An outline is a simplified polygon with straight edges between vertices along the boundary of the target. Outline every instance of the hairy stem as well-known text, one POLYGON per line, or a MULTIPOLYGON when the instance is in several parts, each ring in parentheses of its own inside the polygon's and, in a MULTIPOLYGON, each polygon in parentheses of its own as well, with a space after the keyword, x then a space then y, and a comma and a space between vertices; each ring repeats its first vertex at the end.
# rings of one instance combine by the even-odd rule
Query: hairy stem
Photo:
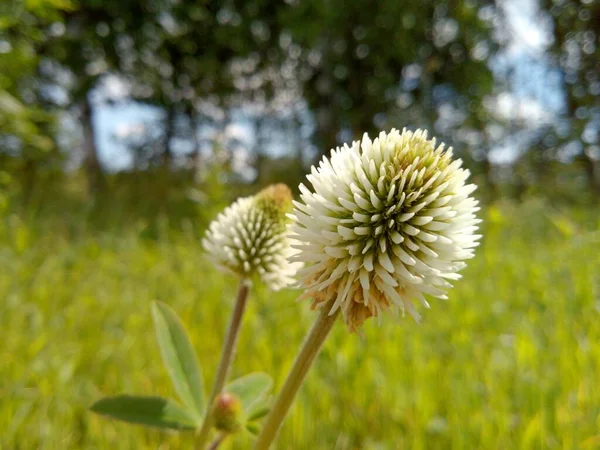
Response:
POLYGON ((255 445, 254 450, 268 450, 274 440, 281 425, 288 411, 312 364, 334 324, 340 311, 339 309, 330 316, 329 311, 332 303, 322 307, 317 318, 308 334, 276 400, 262 428, 255 445))
POLYGON ((196 449, 203 450, 208 439, 213 423, 213 416, 212 412, 215 400, 222 390, 226 381, 229 369, 231 365, 235 351, 238 336, 241 322, 245 309, 248 297, 250 285, 248 280, 242 279, 240 282, 235 305, 231 317, 221 355, 219 364, 210 396, 207 409, 204 420, 196 439, 196 449))

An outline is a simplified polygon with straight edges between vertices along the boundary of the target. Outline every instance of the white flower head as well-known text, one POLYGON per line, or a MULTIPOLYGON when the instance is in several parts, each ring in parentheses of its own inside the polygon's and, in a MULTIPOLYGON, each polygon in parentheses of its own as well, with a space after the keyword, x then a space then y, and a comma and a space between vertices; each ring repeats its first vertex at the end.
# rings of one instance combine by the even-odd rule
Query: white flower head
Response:
POLYGON ((314 300, 313 307, 322 307, 332 301, 331 313, 341 308, 344 320, 351 331, 357 330, 367 318, 374 316, 380 318, 383 311, 407 311, 416 319, 420 318, 412 302, 417 299, 428 308, 424 295, 446 299, 445 290, 451 286, 450 281, 461 277, 456 273, 466 265, 464 260, 473 257, 480 235, 475 234, 479 221, 475 215, 478 202, 471 195, 477 186, 466 183, 470 171, 461 168, 461 159, 452 160, 452 148, 445 149, 443 144, 436 147, 436 139, 427 139, 426 131, 393 130, 388 134, 381 132, 373 142, 365 133, 362 140, 331 151, 331 158, 324 157, 318 168, 313 167, 307 178, 314 190, 300 185, 302 202, 294 202, 292 233, 293 247, 300 251, 291 260, 304 262, 306 266, 298 272, 300 283, 314 300))
POLYGON ((240 198, 228 207, 212 221, 202 242, 205 249, 218 266, 246 278, 259 277, 271 290, 278 290, 293 283, 296 270, 299 264, 287 260, 294 252, 290 245, 287 231, 288 223, 286 215, 292 208, 292 197, 290 189, 284 183, 269 186, 254 196, 240 198))

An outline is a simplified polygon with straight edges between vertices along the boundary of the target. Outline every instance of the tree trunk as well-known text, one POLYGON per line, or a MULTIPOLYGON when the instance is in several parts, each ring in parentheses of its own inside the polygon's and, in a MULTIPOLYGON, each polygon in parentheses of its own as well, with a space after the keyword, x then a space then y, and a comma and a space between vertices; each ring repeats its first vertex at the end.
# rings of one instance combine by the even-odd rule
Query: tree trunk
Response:
POLYGON ((174 136, 175 118, 175 110, 172 105, 167 106, 166 114, 165 131, 164 138, 163 165, 165 167, 168 169, 172 169, 173 160, 172 141, 174 136))
POLYGON ((588 183, 592 192, 595 193, 597 198, 600 196, 600 169, 597 164, 597 162, 593 159, 586 153, 584 152, 582 160, 588 183))
POLYGON ((93 108, 87 93, 83 98, 81 118, 83 133, 83 150, 84 154, 83 165, 88 178, 89 188, 91 193, 97 192, 105 188, 105 180, 101 165, 99 161, 94 129, 93 122, 93 108))
POLYGON ((491 201, 497 200, 499 195, 499 194, 494 177, 494 169, 492 164, 489 158, 489 153, 486 153, 484 162, 483 163, 483 172, 488 189, 488 196, 491 201))
POLYGON ((337 120, 334 119, 333 114, 330 110, 322 109, 317 117, 316 134, 316 139, 318 146, 318 151, 316 155, 317 162, 325 155, 329 158, 330 151, 338 146, 337 138, 340 128, 337 120))
POLYGON ((23 165, 23 182, 22 186, 24 195, 23 196, 25 204, 29 204, 32 198, 34 190, 34 185, 36 181, 37 177, 37 168, 35 163, 33 159, 25 154, 25 161, 23 165))
POLYGON ((194 109, 190 113, 190 118, 192 138, 193 143, 192 166, 194 177, 194 182, 200 182, 201 174, 202 159, 201 150, 200 140, 198 134, 198 129, 200 124, 200 120, 199 115, 194 109))

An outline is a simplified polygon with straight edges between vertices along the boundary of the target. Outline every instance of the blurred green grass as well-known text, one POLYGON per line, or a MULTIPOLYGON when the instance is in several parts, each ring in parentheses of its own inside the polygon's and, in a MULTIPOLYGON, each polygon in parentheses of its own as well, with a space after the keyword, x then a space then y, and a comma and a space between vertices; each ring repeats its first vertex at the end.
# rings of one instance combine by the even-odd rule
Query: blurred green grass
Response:
MULTIPOLYGON (((368 322, 364 338, 348 333, 341 324, 334 329, 284 425, 277 449, 587 449, 600 448, 600 216, 597 209, 575 209, 559 212, 537 199, 521 204, 499 203, 483 210, 485 241, 447 301, 434 301, 420 326, 411 320, 386 318, 381 326, 368 322)), ((35 214, 8 213, 0 217, 0 449, 167 449, 192 448, 190 434, 171 434, 121 424, 92 415, 85 409, 101 396, 122 393, 174 395, 159 356, 148 306, 153 299, 167 302, 176 310, 190 331, 208 384, 212 379, 237 282, 215 271, 204 259, 200 249, 201 226, 186 220, 177 227, 161 222, 150 230, 141 220, 138 225, 94 227, 66 211, 52 221, 35 214)), ((259 369, 271 373, 280 386, 312 317, 308 302, 295 303, 298 291, 271 294, 258 286, 253 292, 241 335, 232 377, 259 369)), ((250 448, 248 438, 240 437, 222 448, 250 448)))

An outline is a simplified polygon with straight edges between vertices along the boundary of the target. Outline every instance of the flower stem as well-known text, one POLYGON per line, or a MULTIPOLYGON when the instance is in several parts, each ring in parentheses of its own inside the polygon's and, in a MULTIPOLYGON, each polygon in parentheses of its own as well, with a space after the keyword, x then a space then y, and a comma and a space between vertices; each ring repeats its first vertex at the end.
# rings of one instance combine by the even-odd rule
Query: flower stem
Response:
POLYGON ((243 278, 240 282, 237 295, 236 301, 229 324, 225 341, 222 350, 221 357, 210 396, 203 423, 197 435, 196 442, 196 449, 203 450, 208 439, 213 423, 213 416, 212 411, 215 400, 223 389, 234 354, 242 318, 246 305, 248 297, 250 285, 248 280, 243 278))
POLYGON ((221 443, 226 439, 227 435, 226 433, 222 433, 212 442, 208 448, 208 450, 217 450, 221 443))
POLYGON ((339 314, 340 308, 330 315, 329 311, 331 307, 331 302, 321 308, 319 314, 307 336, 276 400, 261 430, 253 450, 268 450, 274 440, 279 429, 289 409, 313 362, 335 322, 339 314))

